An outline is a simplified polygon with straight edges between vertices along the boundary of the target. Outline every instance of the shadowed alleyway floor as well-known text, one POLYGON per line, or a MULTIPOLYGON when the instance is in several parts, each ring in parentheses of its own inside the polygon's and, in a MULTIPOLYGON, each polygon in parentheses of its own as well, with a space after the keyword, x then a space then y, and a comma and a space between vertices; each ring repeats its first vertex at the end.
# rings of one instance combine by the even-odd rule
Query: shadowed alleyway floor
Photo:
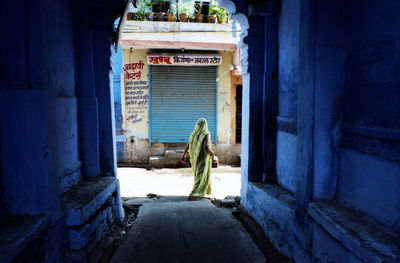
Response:
MULTIPOLYGON (((196 201, 187 201, 187 196, 191 190, 194 180, 191 168, 146 170, 139 168, 119 168, 118 172, 121 188, 121 194, 124 198, 126 206, 140 206, 137 217, 121 244, 115 252, 111 260, 112 263, 127 262, 260 262, 266 262, 264 255, 257 247, 250 235, 243 226, 232 214, 232 209, 219 208, 212 204, 208 198, 196 201), (159 199, 145 197, 150 193, 159 195, 159 199)), ((240 178, 240 168, 225 166, 221 166, 212 170, 212 196, 219 199, 229 196, 239 196, 241 187, 240 178)))
MULTIPOLYGON (((233 217, 230 209, 219 208, 215 206, 207 199, 196 201, 187 201, 185 196, 171 197, 156 199, 150 199, 141 206, 137 217, 126 237, 114 254, 111 260, 112 263, 127 262, 253 262, 266 262, 264 255, 257 247, 250 236, 240 222, 233 217)), ((133 203, 141 201, 132 199, 133 203)))

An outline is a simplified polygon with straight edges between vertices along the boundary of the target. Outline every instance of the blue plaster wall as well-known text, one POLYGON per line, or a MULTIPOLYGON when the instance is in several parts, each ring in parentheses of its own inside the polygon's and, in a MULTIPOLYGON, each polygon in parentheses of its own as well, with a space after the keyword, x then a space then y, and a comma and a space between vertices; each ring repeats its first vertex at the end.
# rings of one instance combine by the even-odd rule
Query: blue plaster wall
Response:
POLYGON ((58 181, 61 192, 65 192, 73 185, 79 182, 81 178, 81 163, 78 151, 78 104, 75 95, 75 60, 74 56, 68 55, 68 50, 74 50, 74 27, 71 22, 72 16, 72 5, 67 1, 63 1, 59 2, 49 1, 46 6, 42 11, 44 23, 47 26, 42 27, 42 40, 44 44, 43 51, 46 55, 41 63, 44 72, 43 77, 43 85, 55 91, 55 110, 56 158, 56 166, 58 177, 58 181))
POLYGON ((121 84, 122 62, 122 49, 123 48, 119 47, 117 52, 114 57, 113 64, 114 62, 113 70, 114 68, 113 81, 114 102, 115 118, 115 126, 117 135, 123 134, 122 133, 122 123, 121 96, 121 84))
MULTIPOLYGON (((109 106, 113 105, 113 92, 110 88, 113 82, 113 78, 111 64, 111 46, 95 45, 93 49, 93 62, 95 73, 94 75, 96 88, 95 93, 98 100, 98 113, 101 118, 99 118, 99 138, 100 146, 99 151, 101 174, 106 175, 116 175, 115 137, 114 118, 114 108, 109 106)), ((109 21, 103 21, 99 19, 94 19, 93 42, 96 43, 106 43, 109 41, 111 32, 109 25, 109 21)), ((93 13, 94 16, 105 16, 107 11, 104 10, 93 13)))
POLYGON ((300 6, 299 1, 293 0, 284 0, 281 5, 281 11, 279 17, 279 77, 278 112, 279 116, 290 117, 296 118, 297 114, 297 91, 299 83, 299 35, 300 6))
POLYGON ((42 91, 38 90, 10 89, 2 88, 0 98, 1 112, 7 112, 11 110, 13 114, 3 115, 1 119, 1 126, 8 128, 2 129, 1 146, 3 161, 2 171, 3 183, 5 190, 3 194, 8 208, 8 213, 15 214, 38 214, 47 211, 49 207, 48 191, 48 157, 49 151, 46 138, 46 120, 43 114, 45 105, 44 95, 42 91))
MULTIPOLYGON (((362 248, 347 246, 345 240, 361 237, 356 233, 347 233, 338 238, 327 233, 334 229, 339 229, 335 219, 329 215, 325 221, 310 215, 310 207, 322 199, 329 199, 336 207, 328 207, 334 211, 363 211, 370 220, 377 219, 397 234, 400 225, 399 168, 400 91, 399 87, 400 65, 399 52, 400 20, 397 13, 400 8, 400 2, 394 0, 382 2, 374 1, 315 0, 299 1, 282 0, 278 9, 279 15, 279 72, 278 111, 276 141, 276 172, 279 186, 260 180, 261 169, 259 159, 275 157, 270 155, 261 155, 266 147, 260 143, 264 138, 260 127, 265 127, 265 107, 275 107, 265 97, 259 99, 268 87, 260 72, 267 73, 266 65, 271 56, 265 56, 263 62, 261 54, 272 52, 266 40, 271 32, 266 29, 266 18, 274 13, 270 8, 275 1, 257 2, 247 8, 250 27, 248 38, 243 41, 249 45, 249 66, 248 83, 244 82, 242 166, 242 204, 261 226, 276 248, 300 262, 362 262, 360 255, 362 248)), ((350 212, 348 224, 357 222, 350 212)), ((369 232, 364 238, 368 240, 376 233, 369 232)), ((376 251, 384 251, 377 247, 376 251)))
POLYGON ((338 189, 338 198, 342 201, 377 218, 381 221, 395 227, 400 228, 400 191, 397 189, 400 189, 400 165, 378 157, 346 149, 341 150, 340 175, 338 189))
MULTIPOLYGON (((119 46, 116 54, 114 54, 113 61, 113 71, 114 69, 113 78, 114 111, 115 115, 115 122, 116 140, 117 162, 120 163, 124 162, 124 151, 125 137, 123 133, 122 122, 122 116, 121 93, 121 76, 123 64, 122 57, 122 48, 119 46)), ((120 20, 118 19, 116 23, 120 20)))
MULTIPOLYGON (((278 119, 278 122, 282 121, 288 123, 290 122, 296 125, 297 111, 297 93, 299 77, 299 22, 300 16, 299 1, 288 0, 282 2, 279 18, 279 76, 278 105, 278 116, 289 119, 283 120, 278 119)), ((296 161, 297 135, 293 132, 286 131, 278 129, 277 134, 276 165, 276 174, 278 183, 289 191, 294 192, 296 183, 296 161)))
POLYGON ((400 20, 397 12, 400 8, 400 1, 388 1, 384 4, 368 0, 370 1, 347 1, 345 22, 347 26, 345 30, 346 60, 346 66, 343 105, 343 122, 349 126, 353 131, 343 131, 346 139, 343 143, 344 150, 340 153, 340 170, 338 190, 338 198, 351 206, 361 210, 391 225, 400 226, 400 197, 398 191, 400 184, 400 164, 393 154, 397 139, 393 136, 400 127, 400 91, 399 87, 400 73, 399 45, 400 37, 400 20), (383 136, 378 133, 382 130, 392 135, 383 136), (354 130, 354 127, 361 127, 361 130, 354 130))
MULTIPOLYGON (((81 6, 80 1, 52 0, 16 2, 7 0, 2 2, 0 15, 0 218, 12 215, 20 218, 39 214, 46 217, 44 225, 40 232, 42 239, 36 245, 40 251, 25 250, 29 257, 33 253, 43 253, 34 258, 43 258, 45 262, 66 262, 65 254, 68 250, 67 229, 61 201, 63 194, 85 177, 92 175, 99 176, 100 159, 104 174, 115 174, 114 131, 110 70, 110 41, 112 32, 110 24, 114 15, 120 15, 124 5, 123 1, 92 1, 81 6), (94 173, 82 173, 83 167, 94 167, 94 173), (88 116, 95 121, 89 122, 81 116, 88 116), (83 136, 88 134, 93 135, 94 140, 83 136), (100 136, 102 145, 98 145, 100 136)), ((119 192, 116 190, 108 206, 123 216, 122 206, 119 200, 119 192)), ((22 242, 29 242, 31 233, 21 233, 22 242)), ((116 217, 111 220, 121 220, 116 217)))
POLYGON ((369 0, 367 1, 351 1, 347 3, 346 30, 346 64, 348 71, 346 75, 345 94, 346 102, 355 102, 353 103, 344 103, 344 113, 343 122, 350 123, 356 125, 380 127, 390 129, 400 129, 400 107, 396 107, 400 100, 400 91, 398 88, 400 77, 400 61, 398 56, 399 48, 398 42, 400 38, 400 32, 398 29, 400 25, 400 20, 398 15, 398 11, 400 7, 400 2, 396 1, 386 1, 384 5, 375 1, 369 0))
POLYGON ((344 12, 343 1, 331 0, 326 0, 317 2, 316 27, 315 72, 315 84, 314 125, 313 154, 314 158, 313 163, 314 174, 313 181, 313 198, 330 198, 334 196, 336 192, 338 157, 340 137, 340 127, 342 107, 340 100, 343 95, 344 53, 343 33, 344 27, 344 12))

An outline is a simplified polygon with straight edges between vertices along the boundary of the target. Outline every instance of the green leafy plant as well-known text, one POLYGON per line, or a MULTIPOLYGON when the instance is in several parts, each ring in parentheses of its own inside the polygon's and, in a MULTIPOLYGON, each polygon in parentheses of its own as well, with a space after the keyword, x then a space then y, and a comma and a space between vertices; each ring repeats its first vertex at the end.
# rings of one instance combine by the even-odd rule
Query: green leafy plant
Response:
POLYGON ((176 2, 174 0, 170 0, 169 3, 168 13, 177 13, 177 9, 176 2))
POLYGON ((189 15, 193 13, 194 11, 194 1, 190 1, 180 0, 178 3, 178 9, 180 13, 185 13, 189 15))
POLYGON ((210 5, 209 8, 209 15, 217 15, 217 14, 219 11, 219 9, 217 5, 210 5))
POLYGON ((137 4, 137 11, 134 15, 134 19, 137 20, 142 21, 147 20, 149 11, 151 10, 152 4, 151 0, 139 0, 137 4))
POLYGON ((201 14, 202 10, 202 2, 198 3, 196 3, 194 10, 195 10, 195 14, 201 14))
POLYGON ((225 21, 228 16, 228 13, 226 9, 224 8, 218 8, 218 10, 216 14, 219 20, 223 20, 225 21))

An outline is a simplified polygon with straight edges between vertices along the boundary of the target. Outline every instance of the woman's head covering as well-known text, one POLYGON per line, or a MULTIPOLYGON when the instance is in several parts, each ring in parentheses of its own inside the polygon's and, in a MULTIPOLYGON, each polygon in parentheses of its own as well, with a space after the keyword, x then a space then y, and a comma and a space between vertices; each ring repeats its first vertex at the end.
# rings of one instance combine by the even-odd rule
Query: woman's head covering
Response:
POLYGON ((189 141, 189 148, 190 160, 196 162, 198 156, 199 156, 202 146, 202 144, 206 136, 210 133, 208 129, 208 125, 206 119, 204 118, 200 118, 197 122, 193 131, 190 136, 189 141))

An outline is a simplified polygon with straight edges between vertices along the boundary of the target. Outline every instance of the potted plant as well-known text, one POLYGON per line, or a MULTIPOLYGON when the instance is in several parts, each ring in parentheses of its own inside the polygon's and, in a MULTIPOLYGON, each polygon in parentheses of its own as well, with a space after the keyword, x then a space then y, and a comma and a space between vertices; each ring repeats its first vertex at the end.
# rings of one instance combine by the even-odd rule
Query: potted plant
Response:
POLYGON ((170 22, 174 22, 176 19, 176 13, 175 13, 170 10, 169 11, 167 14, 167 21, 170 22))
POLYGON ((195 22, 200 23, 202 23, 204 18, 204 15, 200 12, 202 12, 202 2, 196 2, 195 7, 195 22))
POLYGON ((207 15, 207 22, 210 23, 215 23, 217 18, 217 14, 219 10, 219 8, 215 5, 210 5, 209 8, 209 15, 207 15))
POLYGON ((192 11, 193 5, 194 4, 193 1, 185 2, 183 1, 185 0, 180 0, 178 3, 178 9, 180 13, 179 15, 181 23, 182 22, 187 22, 189 17, 189 15, 192 11))
POLYGON ((217 14, 216 14, 218 21, 219 24, 224 24, 226 22, 228 15, 228 13, 226 9, 224 8, 219 8, 217 14))
POLYGON ((168 22, 172 22, 176 21, 176 6, 174 2, 174 0, 170 0, 169 5, 168 11, 167 14, 167 20, 168 22))
POLYGON ((192 22, 196 22, 196 17, 194 15, 190 15, 192 16, 189 16, 189 21, 192 22))
POLYGON ((156 21, 165 21, 165 17, 166 13, 162 12, 157 12, 155 13, 156 17, 156 21))
POLYGON ((155 13, 156 17, 156 21, 165 21, 165 17, 166 13, 165 12, 168 8, 167 4, 169 4, 168 2, 162 1, 154 1, 152 4, 152 11, 155 13))
POLYGON ((137 7, 137 11, 131 15, 131 19, 129 19, 129 12, 128 15, 128 20, 133 20, 143 21, 147 20, 149 15, 148 11, 151 10, 151 5, 152 5, 150 0, 142 0, 138 2, 137 7))

